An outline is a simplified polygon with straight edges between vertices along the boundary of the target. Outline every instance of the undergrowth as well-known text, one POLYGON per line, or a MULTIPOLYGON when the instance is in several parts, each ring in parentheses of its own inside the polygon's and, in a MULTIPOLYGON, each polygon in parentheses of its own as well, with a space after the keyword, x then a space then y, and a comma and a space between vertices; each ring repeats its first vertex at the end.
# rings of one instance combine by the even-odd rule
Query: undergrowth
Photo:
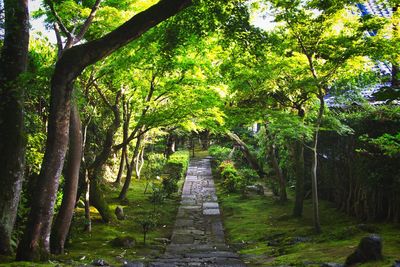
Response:
POLYGON ((379 266, 392 266, 395 260, 400 258, 400 225, 376 223, 367 223, 360 222, 336 210, 330 203, 321 201, 320 212, 323 233, 318 235, 313 232, 312 223, 312 208, 311 201, 305 201, 303 218, 295 218, 291 216, 293 204, 291 200, 283 204, 269 196, 250 195, 245 198, 239 193, 228 193, 222 189, 222 184, 218 183, 218 196, 221 203, 224 224, 228 243, 239 252, 248 266, 321 266, 321 264, 330 262, 343 263, 348 255, 354 251, 362 237, 366 236, 371 232, 375 232, 383 238, 383 247, 384 261, 361 265, 366 267, 379 266))

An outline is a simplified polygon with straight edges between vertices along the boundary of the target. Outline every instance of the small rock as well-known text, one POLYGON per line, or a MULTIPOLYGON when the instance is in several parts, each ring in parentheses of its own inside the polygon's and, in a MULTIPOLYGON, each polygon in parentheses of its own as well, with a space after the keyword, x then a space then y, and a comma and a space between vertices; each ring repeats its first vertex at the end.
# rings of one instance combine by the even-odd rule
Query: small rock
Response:
POLYGON ((392 267, 400 267, 400 260, 396 260, 392 267))
POLYGON ((123 213, 123 208, 121 206, 117 206, 115 210, 115 214, 118 220, 124 220, 125 218, 124 211, 123 213))
POLYGON ((91 265, 96 266, 109 266, 109 265, 105 260, 101 259, 96 259, 92 261, 91 265))
POLYGON ((264 195, 264 189, 262 185, 258 184, 254 185, 246 186, 246 191, 255 193, 259 195, 264 195))
POLYGON ((111 241, 111 245, 115 247, 119 247, 130 248, 134 247, 136 243, 136 240, 134 238, 127 236, 123 236, 125 237, 117 237, 111 241))
POLYGON ((366 237, 362 238, 356 250, 352 254, 347 257, 346 261, 345 266, 351 266, 358 263, 363 263, 376 260, 381 260, 382 258, 382 241, 379 235, 371 235, 366 237))

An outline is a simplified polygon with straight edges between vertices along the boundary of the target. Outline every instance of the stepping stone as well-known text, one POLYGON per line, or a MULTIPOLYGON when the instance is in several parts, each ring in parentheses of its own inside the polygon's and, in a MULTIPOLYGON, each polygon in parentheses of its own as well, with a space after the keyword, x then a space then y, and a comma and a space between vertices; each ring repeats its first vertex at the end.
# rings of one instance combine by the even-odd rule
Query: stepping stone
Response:
POLYGON ((220 213, 219 209, 204 209, 203 211, 203 215, 220 215, 220 213))
POLYGON ((219 204, 216 202, 204 202, 203 205, 203 209, 219 209, 219 204))
POLYGON ((185 180, 188 181, 197 181, 198 179, 198 177, 194 175, 187 175, 185 180))

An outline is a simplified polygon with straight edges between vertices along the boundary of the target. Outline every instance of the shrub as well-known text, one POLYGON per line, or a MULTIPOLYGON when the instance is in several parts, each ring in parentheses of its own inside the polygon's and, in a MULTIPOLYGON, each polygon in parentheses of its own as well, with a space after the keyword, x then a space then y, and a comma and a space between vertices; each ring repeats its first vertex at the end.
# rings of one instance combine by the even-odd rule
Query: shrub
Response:
POLYGON ((218 166, 225 160, 227 160, 231 151, 231 149, 226 147, 224 147, 217 145, 213 145, 209 147, 208 151, 210 156, 212 156, 216 164, 216 166, 218 166))
POLYGON ((241 177, 247 181, 248 183, 252 183, 256 181, 259 177, 256 171, 250 168, 242 168, 238 170, 241 177))
POLYGON ((180 179, 184 178, 189 164, 189 151, 178 151, 172 154, 165 165, 164 170, 165 176, 162 181, 163 191, 169 196, 174 193, 178 191, 178 183, 180 179))
POLYGON ((137 219, 137 223, 142 227, 143 237, 143 244, 146 245, 146 237, 148 232, 152 229, 156 227, 159 221, 158 215, 153 213, 145 213, 137 219))
POLYGON ((178 151, 171 155, 166 164, 164 168, 164 173, 168 174, 168 176, 177 180, 184 178, 189 162, 189 152, 185 150, 186 151, 178 151))
POLYGON ((160 186, 153 184, 152 187, 152 193, 150 197, 149 198, 150 202, 154 204, 160 204, 164 202, 165 198, 165 193, 166 195, 164 188, 160 186))
POLYGON ((149 153, 147 156, 147 160, 145 165, 144 168, 144 174, 147 179, 153 179, 158 175, 160 175, 165 166, 166 162, 166 159, 162 153, 149 153))
POLYGON ((174 193, 178 191, 178 181, 180 181, 171 177, 167 176, 162 180, 162 184, 163 192, 168 196, 169 196, 174 193))
POLYGON ((221 177, 223 179, 223 183, 224 189, 228 191, 229 192, 233 192, 242 191, 246 185, 246 181, 239 174, 232 161, 224 161, 220 164, 219 168, 221 177))

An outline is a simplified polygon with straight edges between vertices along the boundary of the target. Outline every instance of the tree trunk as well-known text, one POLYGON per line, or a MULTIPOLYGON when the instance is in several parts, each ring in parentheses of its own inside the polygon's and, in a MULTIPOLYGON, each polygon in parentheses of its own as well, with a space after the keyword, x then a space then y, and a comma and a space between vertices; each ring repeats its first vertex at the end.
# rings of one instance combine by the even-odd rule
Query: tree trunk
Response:
POLYGON ((296 141, 294 145, 295 146, 294 153, 294 162, 295 166, 294 167, 296 179, 296 183, 295 202, 293 210, 293 216, 296 217, 301 217, 303 212, 303 204, 305 192, 304 187, 304 178, 305 174, 304 163, 304 147, 301 141, 296 141))
POLYGON ((209 148, 210 142, 210 131, 206 130, 200 133, 200 137, 202 148, 203 150, 207 150, 209 148))
POLYGON ((76 104, 73 104, 71 108, 71 113, 69 135, 70 140, 69 143, 69 150, 65 176, 65 183, 63 191, 63 197, 61 206, 52 229, 51 242, 51 251, 55 254, 64 254, 64 245, 68 234, 72 219, 76 202, 77 191, 78 187, 80 166, 82 157, 82 127, 81 122, 76 104))
POLYGON ((71 90, 55 90, 65 86, 72 88, 71 84, 63 86, 57 82, 58 77, 53 77, 52 86, 56 92, 57 97, 52 98, 50 109, 50 113, 45 155, 43 161, 36 188, 26 229, 18 247, 17 254, 17 260, 46 260, 50 251, 49 241, 50 235, 50 227, 52 222, 54 206, 59 183, 59 178, 63 167, 65 154, 68 143, 69 122, 71 90), (51 125, 56 125, 56 127, 51 127, 51 125), (61 109, 55 108, 61 106, 61 109))
POLYGON ((123 144, 122 148, 120 164, 118 174, 115 183, 116 185, 120 185, 122 178, 123 172, 125 168, 125 158, 127 154, 127 148, 128 146, 127 141, 128 137, 129 125, 131 117, 132 112, 130 110, 130 106, 129 99, 127 100, 125 96, 126 95, 122 95, 123 118, 123 144))
POLYGON ((117 185, 120 185, 122 178, 123 173, 125 168, 125 156, 127 147, 128 146, 124 145, 121 152, 121 157, 117 177, 114 183, 117 185))
POLYGON ((24 175, 25 155, 24 118, 23 119, 24 87, 18 81, 20 75, 26 70, 28 58, 29 30, 29 23, 28 0, 4 0, 5 24, 5 35, 0 58, 0 170, 0 254, 11 254, 11 249, 10 240, 16 217, 24 175))
POLYGON ((134 166, 135 168, 135 164, 138 159, 140 150, 141 143, 143 138, 143 134, 140 132, 139 131, 139 136, 137 140, 132 158, 130 163, 127 162, 127 173, 125 181, 118 198, 120 200, 126 200, 127 191, 128 191, 132 177, 133 171, 134 166))
POLYGON ((175 151, 176 138, 174 134, 172 133, 168 135, 166 147, 165 152, 165 156, 168 160, 171 154, 172 155, 175 151))
POLYGON ((88 171, 85 168, 85 175, 84 173, 85 179, 85 193, 84 197, 85 211, 85 224, 84 231, 87 232, 91 232, 91 225, 90 206, 90 183, 88 171))
POLYGON ((236 135, 236 134, 229 132, 227 134, 230 139, 236 143, 242 152, 248 162, 253 169, 257 172, 260 177, 264 177, 264 173, 261 167, 258 163, 256 158, 252 155, 246 144, 236 135))
POLYGON ((138 180, 140 180, 141 174, 142 169, 144 165, 144 157, 145 145, 143 144, 141 148, 138 156, 136 160, 135 165, 136 176, 138 180))
MULTIPOLYGON (((114 117, 112 123, 107 130, 105 139, 102 145, 102 149, 101 154, 97 155, 94 161, 89 168, 90 190, 90 202, 99 212, 101 216, 103 221, 107 223, 115 219, 115 214, 111 211, 105 198, 101 186, 102 180, 103 168, 112 152, 112 148, 114 143, 114 138, 115 134, 119 128, 121 123, 119 108, 119 103, 122 92, 123 91, 119 91, 116 97, 114 106, 109 106, 113 112, 114 117)), ((100 95, 104 98, 102 94, 100 95)), ((107 104, 109 104, 107 100, 107 104)))
POLYGON ((313 152, 311 172, 312 188, 313 215, 314 228, 317 234, 321 232, 321 228, 319 214, 318 186, 317 172, 318 164, 318 142, 319 132, 324 112, 324 101, 323 96, 320 92, 319 97, 320 103, 314 136, 312 146, 312 152, 313 152))
MULTIPOLYGON (((69 118, 72 84, 78 75, 88 66, 95 63, 121 47, 138 38, 145 32, 154 26, 172 16, 191 4, 191 0, 161 0, 156 4, 144 11, 136 15, 118 28, 101 38, 67 49, 57 63, 53 74, 51 88, 51 99, 46 149, 39 178, 35 201, 33 203, 26 230, 17 250, 17 259, 22 260, 46 259, 49 252, 49 235, 53 214, 54 203, 68 142, 69 118)), ((19 43, 22 39, 17 39, 19 43)))
POLYGON ((287 200, 286 184, 286 180, 284 176, 281 168, 280 168, 278 160, 276 156, 276 149, 275 145, 271 143, 270 146, 269 153, 271 157, 272 165, 278 180, 280 189, 279 192, 280 201, 282 202, 286 202, 287 200))

